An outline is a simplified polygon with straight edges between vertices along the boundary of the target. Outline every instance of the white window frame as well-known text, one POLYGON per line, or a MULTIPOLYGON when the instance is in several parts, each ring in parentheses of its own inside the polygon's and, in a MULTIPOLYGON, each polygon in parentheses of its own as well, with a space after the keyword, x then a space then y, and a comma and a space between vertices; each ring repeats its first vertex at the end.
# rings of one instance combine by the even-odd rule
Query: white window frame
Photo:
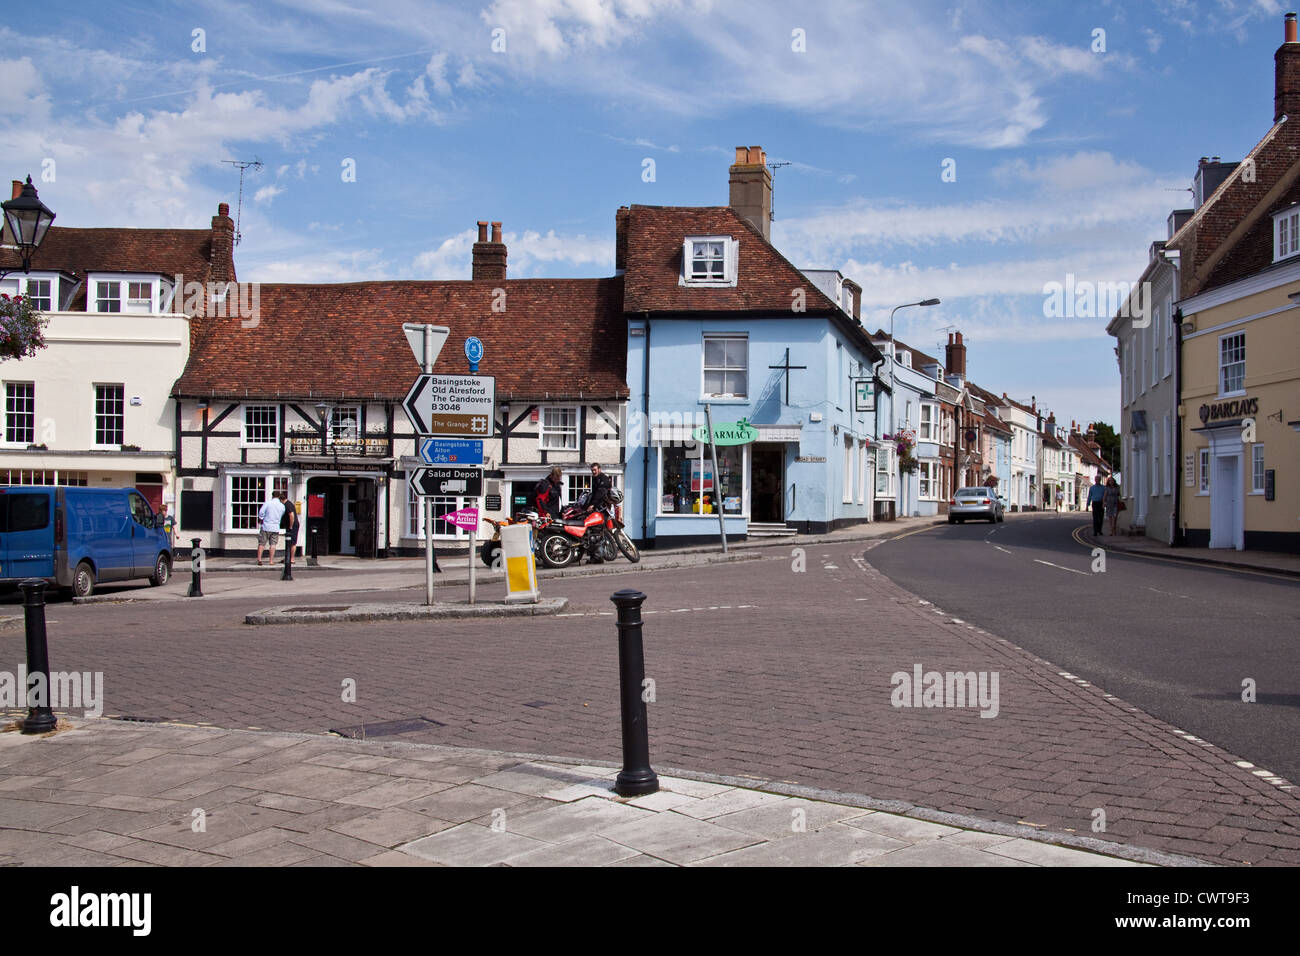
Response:
POLYGON ((4 414, 3 431, 0 436, 3 440, 3 444, 9 447, 25 447, 30 444, 34 444, 36 440, 35 383, 30 381, 5 381, 3 398, 4 402, 4 414), (24 386, 30 389, 30 395, 18 396, 23 402, 30 398, 30 410, 21 413, 23 417, 30 416, 29 420, 31 436, 30 440, 10 439, 9 434, 11 427, 11 403, 10 388, 17 386, 24 386))
POLYGON ((895 489, 895 483, 896 479, 894 463, 896 453, 894 448, 890 442, 886 442, 877 447, 875 477, 877 498, 893 500, 896 496, 895 489), (880 480, 881 476, 885 477, 884 487, 882 489, 880 480))
POLYGON ((1274 214, 1274 262, 1300 254, 1300 207, 1293 206, 1274 214))
POLYGON ((919 500, 937 500, 938 496, 939 471, 939 462, 935 460, 922 460, 918 462, 919 500))
POLYGON ((286 470, 268 470, 258 471, 242 470, 226 472, 223 490, 224 495, 222 521, 224 533, 237 534, 256 534, 260 529, 260 522, 257 517, 257 513, 276 489, 282 488, 288 491, 291 481, 291 474, 286 470), (253 527, 236 526, 234 520, 234 501, 233 488, 235 479, 261 481, 260 499, 252 516, 253 527))
POLYGON ((347 404, 330 407, 327 434, 327 445, 332 445, 341 440, 348 440, 349 436, 339 434, 339 426, 336 419, 341 412, 355 411, 356 432, 350 439, 354 441, 361 441, 364 437, 362 430, 362 405, 347 404))
POLYGON ((750 379, 749 362, 749 339, 747 333, 739 333, 723 332, 713 333, 705 332, 702 339, 700 392, 702 400, 743 403, 748 401, 750 379), (711 393, 706 390, 707 375, 709 371, 732 372, 741 370, 741 366, 716 365, 711 367, 707 363, 707 344, 710 340, 721 341, 743 341, 745 358, 743 368, 745 379, 745 392, 740 394, 730 393, 711 393))
POLYGON ((579 406, 543 406, 539 408, 538 423, 539 449, 543 451, 578 451, 580 447, 581 414, 579 406), (571 412, 573 419, 572 427, 548 427, 546 423, 547 412, 571 412), (572 443, 567 443, 570 438, 572 443))
POLYGON ((1209 492, 1211 455, 1208 447, 1199 448, 1198 460, 1199 468, 1198 496, 1208 496, 1209 492))
POLYGON ((853 504, 853 440, 847 433, 844 438, 843 451, 844 468, 843 475, 842 504, 853 504))
POLYGON ((1161 357, 1160 353, 1161 345, 1161 308, 1156 308, 1154 312, 1152 325, 1150 331, 1152 359, 1150 386, 1154 387, 1158 382, 1161 370, 1161 357))
POLYGON ((272 404, 251 404, 242 406, 242 416, 241 447, 277 447, 279 443, 279 406, 272 404), (250 437, 250 428, 265 429, 269 423, 272 431, 272 437, 268 440, 255 440, 250 437), (256 409, 261 410, 271 410, 271 422, 250 422, 249 417, 251 412, 256 409))
POLYGON ((1226 397, 1243 395, 1247 392, 1245 387, 1246 363, 1245 330, 1241 330, 1219 336, 1218 361, 1218 381, 1219 397, 1226 397), (1229 339, 1241 338, 1241 360, 1225 364, 1224 359, 1224 351, 1225 345, 1229 339), (1239 364, 1242 368, 1240 377, 1241 387, 1234 390, 1225 390, 1225 374, 1226 370, 1239 364))
POLYGON ((86 311, 102 314, 156 314, 159 310, 159 291, 162 280, 158 276, 124 273, 95 273, 87 275, 86 311), (104 298, 99 295, 99 283, 116 283, 116 301, 119 307, 116 311, 100 309, 100 301, 104 298), (131 284, 148 285, 148 299, 130 298, 131 284))
POLYGON ((100 382, 92 385, 94 391, 92 437, 92 446, 99 448, 117 448, 126 443, 125 429, 126 407, 126 397, 124 383, 104 383, 100 382), (104 443, 99 442, 100 422, 100 389, 115 388, 121 391, 121 409, 120 416, 122 424, 120 441, 104 443))
POLYGON ((936 434, 936 425, 938 406, 932 403, 922 402, 920 406, 920 417, 918 429, 918 441, 924 441, 933 442, 937 441, 936 434), (927 411, 930 415, 927 422, 927 411))
POLYGON ((713 236, 688 236, 683 239, 682 266, 679 278, 679 285, 684 286, 721 288, 737 286, 739 241, 727 235, 715 235, 713 236), (694 268, 696 244, 721 244, 722 278, 717 278, 710 275, 696 276, 694 268))
MULTIPOLYGON (((707 445, 691 441, 668 443, 658 442, 653 446, 656 450, 654 467, 656 468, 655 487, 657 491, 655 506, 655 517, 707 519, 717 522, 717 510, 710 514, 698 513, 691 511, 663 511, 663 498, 667 492, 664 477, 665 459, 664 452, 670 448, 682 448, 688 460, 695 459, 705 463, 710 461, 707 445)), ((740 510, 735 512, 723 512, 726 518, 751 518, 752 472, 752 443, 739 446, 729 446, 741 450, 741 495, 740 510)), ((718 493, 720 480, 715 478, 711 494, 715 508, 722 507, 724 499, 718 493)), ((619 487, 621 478, 619 474, 607 471, 613 488, 619 487)))
POLYGON ((1251 446, 1252 481, 1250 495, 1265 495, 1265 448, 1263 444, 1257 443, 1251 446))
POLYGON ((19 295, 30 298, 29 283, 50 281, 50 296, 51 304, 49 309, 38 309, 38 311, 58 311, 60 302, 59 298, 60 290, 60 273, 54 272, 41 272, 34 270, 29 273, 13 273, 0 280, 0 292, 12 297, 19 295))

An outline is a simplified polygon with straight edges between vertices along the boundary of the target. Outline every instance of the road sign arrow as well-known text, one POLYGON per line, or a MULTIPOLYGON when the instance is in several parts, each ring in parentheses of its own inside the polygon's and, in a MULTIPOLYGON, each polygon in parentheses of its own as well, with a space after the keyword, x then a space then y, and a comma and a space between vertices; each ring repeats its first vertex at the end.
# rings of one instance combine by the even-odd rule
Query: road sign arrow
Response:
POLYGON ((402 407, 417 434, 429 434, 431 429, 427 420, 421 410, 421 405, 429 405, 421 400, 432 379, 432 375, 422 374, 415 381, 403 402, 402 407))

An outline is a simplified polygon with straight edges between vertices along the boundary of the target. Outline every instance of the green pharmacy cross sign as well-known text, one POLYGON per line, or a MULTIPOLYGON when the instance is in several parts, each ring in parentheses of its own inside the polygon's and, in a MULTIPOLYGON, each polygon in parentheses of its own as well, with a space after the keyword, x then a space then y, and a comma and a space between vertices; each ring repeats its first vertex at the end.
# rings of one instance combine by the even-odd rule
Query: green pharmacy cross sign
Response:
MULTIPOLYGON (((743 445, 755 442, 758 436, 757 430, 743 418, 737 422, 731 423, 719 423, 713 426, 713 439, 712 444, 723 446, 743 445)), ((709 444, 708 426, 699 426, 692 432, 692 440, 709 444)))

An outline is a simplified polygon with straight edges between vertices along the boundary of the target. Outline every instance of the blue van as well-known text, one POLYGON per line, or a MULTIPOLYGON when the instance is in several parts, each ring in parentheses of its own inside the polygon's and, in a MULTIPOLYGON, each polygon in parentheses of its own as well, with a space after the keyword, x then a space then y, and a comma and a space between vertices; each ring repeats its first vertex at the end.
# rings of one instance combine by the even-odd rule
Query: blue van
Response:
POLYGON ((75 596, 89 596, 99 583, 147 577, 152 586, 163 585, 170 577, 173 559, 169 537, 144 497, 135 489, 37 486, 0 486, 0 585, 12 586, 27 578, 39 578, 70 591, 75 596))

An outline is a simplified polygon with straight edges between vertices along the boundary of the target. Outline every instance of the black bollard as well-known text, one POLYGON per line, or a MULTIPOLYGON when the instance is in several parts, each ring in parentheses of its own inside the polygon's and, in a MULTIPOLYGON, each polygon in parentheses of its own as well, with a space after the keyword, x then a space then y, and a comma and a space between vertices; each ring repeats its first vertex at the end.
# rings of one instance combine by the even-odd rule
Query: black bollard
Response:
POLYGON ((623 767, 615 780, 615 790, 620 796, 631 797, 657 792, 659 787, 658 777, 649 764, 647 711, 643 693, 645 674, 643 646, 641 605, 647 597, 644 593, 629 588, 614 593, 611 597, 617 608, 622 725, 623 767))
POLYGON ((293 552, 296 545, 296 538, 294 542, 286 540, 286 544, 281 581, 292 581, 292 562, 293 552))
MULTIPOLYGON (((45 690, 45 706, 33 706, 28 696, 29 712, 23 727, 23 734, 37 734, 52 731, 56 728, 57 720, 49 705, 51 692, 49 674, 44 591, 47 583, 39 579, 29 579, 21 582, 20 587, 24 593, 24 602, 28 680, 29 684, 33 675, 39 674, 43 679, 45 690)), ((22 692, 27 696, 28 688, 23 687, 22 692)))
POLYGON ((201 574, 204 557, 200 544, 200 538, 192 538, 191 558, 192 580, 186 597, 202 597, 201 582, 201 574))
MULTIPOLYGON (((315 523, 311 523, 309 531, 310 543, 310 554, 308 562, 309 566, 318 566, 318 549, 320 533, 319 528, 315 523)), ((308 519, 310 524, 312 519, 308 519)))

